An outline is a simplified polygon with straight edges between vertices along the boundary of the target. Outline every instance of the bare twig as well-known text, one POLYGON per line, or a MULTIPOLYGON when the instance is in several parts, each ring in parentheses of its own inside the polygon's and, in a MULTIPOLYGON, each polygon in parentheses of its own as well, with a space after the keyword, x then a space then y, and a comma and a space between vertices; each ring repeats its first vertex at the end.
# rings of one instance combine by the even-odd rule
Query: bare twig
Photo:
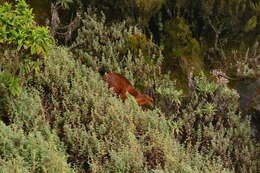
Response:
POLYGON ((219 36, 224 27, 223 24, 220 24, 218 28, 213 24, 211 19, 208 18, 208 22, 211 27, 215 33, 214 49, 220 53, 221 57, 226 58, 226 56, 224 50, 218 46, 220 42, 219 40, 219 36))
POLYGON ((63 36, 66 42, 71 39, 71 36, 74 31, 80 26, 81 22, 81 16, 79 12, 76 13, 76 17, 67 25, 63 26, 60 26, 61 24, 59 15, 58 10, 59 10, 61 6, 58 4, 53 4, 52 2, 51 7, 51 24, 50 22, 51 30, 51 34, 54 36, 58 35, 63 36), (64 32, 61 32, 61 30, 64 30, 64 32))

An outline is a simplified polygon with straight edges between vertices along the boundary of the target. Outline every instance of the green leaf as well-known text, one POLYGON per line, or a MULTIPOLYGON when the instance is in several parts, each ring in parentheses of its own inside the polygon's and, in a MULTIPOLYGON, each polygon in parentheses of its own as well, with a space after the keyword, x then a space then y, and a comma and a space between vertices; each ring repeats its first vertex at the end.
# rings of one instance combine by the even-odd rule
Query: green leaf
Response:
POLYGON ((252 16, 248 21, 244 28, 244 31, 247 32, 251 31, 256 28, 257 24, 257 16, 252 16))

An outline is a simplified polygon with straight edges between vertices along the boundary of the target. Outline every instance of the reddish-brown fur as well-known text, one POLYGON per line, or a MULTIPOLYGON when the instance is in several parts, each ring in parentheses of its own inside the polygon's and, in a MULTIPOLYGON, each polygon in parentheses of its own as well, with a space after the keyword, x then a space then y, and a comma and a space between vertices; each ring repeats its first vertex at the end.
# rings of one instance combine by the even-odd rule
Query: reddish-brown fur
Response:
POLYGON ((108 83, 109 87, 112 87, 115 93, 117 93, 122 100, 124 100, 128 97, 126 97, 126 92, 127 92, 135 97, 136 101, 140 107, 141 106, 148 105, 153 106, 154 102, 152 98, 146 95, 141 94, 140 92, 135 89, 132 85, 125 77, 118 73, 112 72, 110 73, 109 73, 104 76, 104 80, 108 83))

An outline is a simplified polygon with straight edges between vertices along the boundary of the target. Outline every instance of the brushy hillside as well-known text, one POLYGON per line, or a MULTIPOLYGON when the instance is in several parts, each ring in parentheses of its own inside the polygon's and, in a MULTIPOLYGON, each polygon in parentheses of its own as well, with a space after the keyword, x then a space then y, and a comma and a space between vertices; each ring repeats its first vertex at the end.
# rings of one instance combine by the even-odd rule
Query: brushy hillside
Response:
POLYGON ((202 72, 197 76, 190 75, 190 95, 184 95, 182 91, 176 89, 174 81, 161 70, 163 57, 160 49, 135 26, 128 26, 123 22, 108 27, 105 23, 105 16, 92 10, 88 10, 83 19, 83 25, 79 31, 77 40, 69 47, 60 47, 55 45, 48 33, 47 28, 37 26, 33 20, 31 12, 24 1, 20 0, 14 8, 7 4, 0 6, 0 146, 0 172, 6 173, 45 172, 53 173, 78 172, 100 173, 105 172, 146 172, 161 173, 173 172, 180 173, 223 172, 257 172, 257 147, 250 135, 251 131, 249 119, 241 116, 238 107, 238 94, 234 91, 225 86, 209 80, 202 72), (131 96, 124 102, 117 98, 102 80, 102 72, 116 71, 124 74, 139 90, 153 96, 156 101, 154 109, 143 109, 139 107, 131 96))

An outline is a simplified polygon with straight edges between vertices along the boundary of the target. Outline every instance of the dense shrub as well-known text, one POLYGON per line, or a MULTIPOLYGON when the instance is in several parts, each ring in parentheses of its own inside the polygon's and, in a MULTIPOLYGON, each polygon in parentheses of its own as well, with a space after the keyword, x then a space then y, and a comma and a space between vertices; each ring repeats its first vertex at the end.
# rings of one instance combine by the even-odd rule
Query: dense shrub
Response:
POLYGON ((184 122, 181 138, 188 147, 191 147, 200 152, 212 157, 220 156, 223 160, 226 167, 234 167, 236 172, 245 172, 249 171, 254 172, 257 168, 257 162, 256 158, 257 154, 255 152, 256 148, 255 143, 252 139, 251 134, 250 119, 242 117, 239 111, 239 106, 238 102, 239 96, 235 90, 230 89, 226 86, 222 86, 213 82, 208 81, 204 75, 199 76, 194 78, 193 89, 191 96, 188 100, 188 104, 181 108, 181 112, 177 119, 182 123, 184 122))
MULTIPOLYGON (((163 60, 161 50, 136 27, 130 26, 123 22, 107 26, 105 16, 90 9, 86 14, 76 42, 69 48, 56 47, 46 52, 49 58, 44 61, 44 65, 35 76, 33 73, 18 73, 22 81, 21 85, 15 76, 17 71, 13 72, 11 62, 7 57, 17 58, 16 48, 6 46, 7 52, 1 63, 1 79, 0 91, 8 101, 3 101, 8 109, 0 112, 0 117, 6 117, 9 123, 4 124, 0 121, 0 172, 103 172, 228 172, 256 172, 257 161, 254 142, 250 137, 250 124, 248 119, 241 117, 238 107, 238 96, 236 92, 213 81, 209 81, 203 74, 194 76, 190 75, 189 82, 189 95, 184 95, 183 90, 177 90, 175 82, 171 80, 171 74, 164 74, 161 69, 163 60), (124 103, 115 96, 102 79, 102 72, 116 71, 123 74, 139 89, 153 96, 156 101, 156 106, 153 110, 140 108, 130 95, 124 103), (14 51, 13 55, 8 53, 14 51)), ((188 48, 175 46, 182 54, 199 53, 198 43, 192 39, 192 34, 181 19, 176 24, 177 28, 185 30, 181 32, 172 32, 172 38, 193 48, 191 52, 188 48), (177 35, 181 33, 181 37, 179 41, 177 35)), ((25 61, 30 66, 32 60, 25 50, 29 62, 25 61)), ((43 39, 43 44, 49 41, 43 39)))
MULTIPOLYGON (((236 169, 236 171, 256 170, 256 163, 254 151, 255 150, 254 143, 250 137, 250 127, 249 120, 243 119, 240 115, 238 107, 238 95, 234 91, 214 82, 209 82, 204 75, 196 77, 190 81, 191 89, 190 96, 184 96, 183 92, 175 89, 174 81, 171 81, 167 74, 163 74, 160 68, 163 58, 160 53, 160 49, 152 49, 157 53, 151 53, 152 61, 146 61, 142 53, 143 47, 137 47, 140 51, 139 56, 134 53, 132 54, 133 49, 130 48, 126 56, 118 54, 130 42, 126 42, 123 33, 127 34, 129 31, 122 29, 124 24, 115 24, 111 27, 108 27, 104 24, 105 18, 99 18, 95 15, 89 14, 79 35, 76 44, 72 47, 74 54, 79 55, 80 59, 88 59, 82 62, 97 71, 105 65, 107 71, 117 71, 123 73, 138 85, 138 80, 143 83, 144 88, 151 91, 156 100, 156 106, 162 111, 161 115, 165 117, 169 122, 175 137, 189 148, 195 152, 200 152, 208 156, 212 159, 220 158, 224 160, 223 164, 229 168, 236 169), (110 36, 117 32, 117 40, 110 36), (93 56, 87 53, 91 53, 96 52, 101 53, 93 56), (104 43, 99 40, 106 40, 104 43), (105 35, 104 32, 111 33, 105 35), (242 141, 238 145, 237 141, 242 141), (220 142, 223 140, 229 142, 220 142), (246 153, 241 156, 240 153, 246 153), (94 64, 89 63, 91 60, 94 64)), ((186 43, 184 45, 192 45, 192 39, 191 34, 180 19, 179 23, 177 22, 176 27, 182 32, 176 33, 173 31, 172 39, 186 43), (178 37, 179 33, 183 35, 183 39, 178 37), (188 41, 184 39, 189 37, 188 41)), ((191 54, 185 46, 182 53, 178 56, 191 54)), ((141 32, 137 29, 131 29, 130 31, 141 32)), ((176 46, 176 51, 183 50, 176 46)), ((200 50, 194 50, 195 55, 200 50)))
POLYGON ((51 47, 53 42, 47 28, 45 27, 37 26, 37 23, 34 21, 34 17, 31 10, 24 0, 20 0, 14 5, 8 3, 4 3, 0 7, 0 72, 11 73, 14 75, 19 75, 27 78, 30 73, 39 72, 41 64, 43 63, 43 58, 47 59, 47 52, 51 47))
POLYGON ((48 30, 44 27, 39 27, 34 20, 34 16, 33 16, 32 11, 28 6, 24 0, 19 0, 15 6, 15 9, 11 9, 14 7, 11 4, 5 3, 1 6, 0 11, 0 41, 1 45, 6 45, 4 44, 10 45, 10 44, 17 48, 18 51, 22 49, 25 50, 29 50, 31 54, 39 54, 37 55, 45 54, 51 45, 50 35, 48 34, 48 30))
POLYGON ((112 71, 116 71, 121 73, 142 89, 144 88, 151 90, 155 84, 153 76, 159 76, 161 73, 161 66, 163 59, 160 49, 150 40, 136 27, 131 26, 127 26, 125 22, 116 23, 111 26, 107 26, 105 23, 106 20, 104 15, 99 15, 90 9, 83 20, 84 26, 80 30, 77 38, 75 42, 71 47, 73 53, 86 65, 93 68, 96 71, 101 73, 112 71), (132 77, 134 73, 136 77, 132 77))
POLYGON ((15 77, 10 74, 1 74, 0 72, 0 119, 6 122, 7 124, 9 121, 8 116, 8 112, 10 112, 10 107, 9 102, 10 104, 10 99, 14 97, 19 95, 21 92, 21 88, 19 84, 19 79, 15 77))
POLYGON ((9 103, 17 96, 21 93, 22 89, 21 85, 29 81, 25 80, 33 77, 32 73, 38 72, 40 71, 40 67, 43 62, 42 56, 46 58, 47 52, 51 46, 52 42, 51 38, 46 27, 39 27, 34 20, 33 16, 32 11, 28 6, 24 0, 20 0, 14 5, 7 3, 3 3, 0 7, 0 94, 1 100, 0 98, 1 105, 0 110, 1 118, 5 117, 4 119, 7 123, 10 119, 6 117, 9 117, 10 109, 9 103))
POLYGON ((185 77, 188 74, 193 70, 193 71, 197 72, 203 69, 204 63, 202 59, 202 50, 201 46, 198 41, 194 38, 190 29, 189 25, 186 24, 184 18, 180 17, 177 17, 176 19, 168 21, 165 25, 164 30, 165 35, 163 39, 163 43, 165 47, 164 51, 164 55, 168 58, 165 59, 165 67, 170 70, 172 71, 176 71, 176 68, 177 69, 181 70, 185 77))
POLYGON ((43 98, 43 106, 46 113, 46 118, 52 127, 56 129, 59 136, 66 146, 69 162, 74 165, 78 172, 144 172, 155 171, 196 172, 204 172, 221 170, 225 172, 221 162, 216 159, 212 166, 212 160, 195 152, 188 152, 172 137, 173 128, 160 110, 142 110, 131 97, 124 103, 113 95, 101 78, 99 74, 91 68, 82 65, 80 61, 74 59, 72 55, 68 54, 66 49, 56 49, 47 61, 45 70, 36 81, 34 87, 41 91, 41 98, 43 98))
POLYGON ((0 173, 8 173, 17 172, 21 173, 30 172, 47 172, 54 173, 58 172, 65 173, 73 172, 73 170, 69 168, 68 164, 66 162, 66 156, 64 152, 63 148, 57 136, 53 133, 49 131, 47 127, 44 136, 40 133, 36 131, 25 135, 23 131, 16 127, 15 125, 9 126, 4 125, 3 122, 0 122, 0 157, 1 155, 0 164, 0 173))
MULTIPOLYGON (((249 0, 239 1, 234 1, 216 0, 210 1, 206 0, 198 1, 192 1, 182 0, 172 1, 168 0, 166 3, 155 18, 156 27, 162 25, 167 27, 167 19, 169 18, 174 21, 179 17, 183 17, 185 19, 185 23, 190 27, 192 34, 200 43, 204 48, 204 57, 207 58, 207 64, 210 60, 210 65, 215 65, 216 61, 225 61, 230 59, 229 53, 235 49, 247 48, 257 44, 259 37, 257 33, 259 29, 259 11, 260 9, 259 2, 249 0)), ((159 32, 159 37, 164 38, 166 34, 159 32)), ((229 62, 226 68, 232 66, 229 62)))
POLYGON ((1 84, 0 88, 0 92, 2 96, 5 95, 12 96, 16 96, 20 94, 21 90, 21 89, 19 85, 19 79, 12 76, 13 75, 7 74, 0 74, 0 84, 1 84))

